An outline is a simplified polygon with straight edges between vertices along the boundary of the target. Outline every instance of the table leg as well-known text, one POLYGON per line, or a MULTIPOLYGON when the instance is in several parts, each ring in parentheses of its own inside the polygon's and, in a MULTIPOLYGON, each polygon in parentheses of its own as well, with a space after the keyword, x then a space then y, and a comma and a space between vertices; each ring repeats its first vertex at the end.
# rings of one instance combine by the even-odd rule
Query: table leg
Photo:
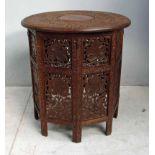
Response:
POLYGON ((82 51, 80 47, 82 47, 82 43, 80 39, 78 40, 74 40, 73 43, 72 51, 73 49, 72 58, 72 103, 73 109, 72 113, 73 121, 73 134, 72 141, 78 143, 76 142, 81 142, 81 136, 82 128, 81 117, 82 99, 82 67, 81 69, 82 63, 82 51))
POLYGON ((107 121, 106 124, 106 135, 111 135, 112 131, 112 119, 111 119, 107 121))
POLYGON ((47 121, 43 121, 42 119, 41 124, 41 132, 43 136, 48 136, 48 132, 47 121))
POLYGON ((72 141, 77 143, 80 142, 81 142, 81 138, 82 128, 80 124, 76 123, 73 125, 73 134, 72 141))

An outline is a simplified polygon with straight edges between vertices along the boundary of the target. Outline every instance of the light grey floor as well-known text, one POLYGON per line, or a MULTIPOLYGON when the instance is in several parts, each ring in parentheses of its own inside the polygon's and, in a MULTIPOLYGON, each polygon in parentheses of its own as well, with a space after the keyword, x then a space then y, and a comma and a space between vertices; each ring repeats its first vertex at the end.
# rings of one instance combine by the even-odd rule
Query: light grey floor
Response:
POLYGON ((113 120, 113 131, 111 136, 104 135, 105 123, 100 123, 96 125, 84 127, 82 131, 82 142, 77 144, 71 142, 71 129, 67 127, 63 127, 58 125, 48 124, 48 137, 43 137, 40 133, 40 123, 34 119, 33 110, 32 91, 30 87, 7 87, 6 90, 6 155, 10 154, 11 155, 148 155, 148 147, 149 143, 148 141, 149 131, 148 119, 149 115, 148 98, 148 87, 122 86, 121 90, 119 114, 118 118, 113 120))

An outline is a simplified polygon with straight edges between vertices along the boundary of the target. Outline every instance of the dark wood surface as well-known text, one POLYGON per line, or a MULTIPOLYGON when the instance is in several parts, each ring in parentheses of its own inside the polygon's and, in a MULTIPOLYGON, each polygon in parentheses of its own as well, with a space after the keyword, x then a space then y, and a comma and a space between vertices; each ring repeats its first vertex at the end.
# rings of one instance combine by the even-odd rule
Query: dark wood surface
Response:
POLYGON ((112 125, 113 117, 117 118, 118 113, 120 81, 121 71, 123 36, 124 28, 130 24, 130 20, 123 16, 110 13, 81 11, 66 11, 64 12, 55 12, 39 14, 26 18, 22 21, 23 25, 28 28, 28 32, 30 51, 30 56, 34 105, 34 113, 35 119, 40 119, 41 125, 41 131, 42 135, 47 136, 48 134, 48 123, 53 123, 57 124, 68 125, 72 127, 73 135, 72 142, 81 142, 82 126, 93 124, 100 122, 106 122, 106 127, 105 131, 106 135, 110 135, 112 131, 112 125))
POLYGON ((22 25, 27 28, 33 29, 41 31, 55 32, 59 33, 66 32, 70 33, 89 32, 95 32, 108 31, 125 28, 126 27, 130 25, 130 21, 127 17, 117 14, 108 12, 90 11, 59 11, 55 12, 51 12, 36 14, 28 17, 22 20, 22 25))

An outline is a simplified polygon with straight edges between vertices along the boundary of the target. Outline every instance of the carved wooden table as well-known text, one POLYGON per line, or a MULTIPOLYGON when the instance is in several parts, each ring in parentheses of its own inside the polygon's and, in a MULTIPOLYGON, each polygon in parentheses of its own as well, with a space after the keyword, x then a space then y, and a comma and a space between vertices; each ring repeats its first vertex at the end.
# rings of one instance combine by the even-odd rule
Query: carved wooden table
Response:
POLYGON ((62 11, 58 12, 51 12, 38 14, 27 17, 22 21, 22 25, 28 29, 28 33, 30 49, 30 54, 32 78, 33 87, 34 109, 35 119, 40 118, 42 135, 47 136, 47 122, 67 125, 71 126, 73 130, 73 142, 81 142, 81 134, 82 126, 97 123, 102 121, 106 121, 106 135, 111 134, 113 117, 117 117, 119 97, 120 78, 121 68, 122 51, 123 29, 130 25, 130 20, 126 17, 121 15, 105 12, 83 11, 62 11))

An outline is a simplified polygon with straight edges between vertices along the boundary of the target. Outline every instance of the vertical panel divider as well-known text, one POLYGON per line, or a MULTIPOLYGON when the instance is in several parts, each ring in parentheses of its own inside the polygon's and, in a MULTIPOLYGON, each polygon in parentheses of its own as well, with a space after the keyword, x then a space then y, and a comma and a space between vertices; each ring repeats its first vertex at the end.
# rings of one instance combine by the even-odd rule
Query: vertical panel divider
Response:
POLYGON ((38 78, 39 76, 38 85, 38 93, 40 109, 40 114, 41 128, 41 132, 43 136, 47 136, 48 135, 47 122, 46 108, 45 91, 45 75, 43 59, 44 59, 44 54, 43 50, 44 46, 42 37, 41 36, 40 32, 36 32, 36 40, 37 56, 38 72, 38 78))
POLYGON ((117 36, 117 31, 114 31, 112 37, 111 53, 110 68, 110 78, 109 91, 108 106, 108 118, 106 122, 106 135, 110 135, 112 131, 112 127, 113 113, 113 107, 115 98, 114 94, 115 82, 115 70, 116 60, 117 44, 117 40, 116 42, 117 36))
POLYGON ((75 142, 80 142, 81 140, 82 125, 81 118, 82 99, 82 60, 81 39, 79 38, 75 38, 75 36, 73 40, 72 38, 72 118, 73 136, 72 141, 75 142))
POLYGON ((120 30, 117 35, 118 39, 117 37, 117 43, 118 43, 117 47, 117 51, 119 55, 118 54, 116 61, 118 62, 116 62, 117 64, 115 70, 115 77, 118 78, 115 82, 115 86, 119 87, 117 88, 115 88, 115 103, 114 107, 113 107, 115 111, 114 110, 114 115, 113 117, 117 118, 118 114, 119 103, 120 91, 120 84, 121 76, 122 60, 122 54, 123 44, 123 40, 124 30, 120 30))

